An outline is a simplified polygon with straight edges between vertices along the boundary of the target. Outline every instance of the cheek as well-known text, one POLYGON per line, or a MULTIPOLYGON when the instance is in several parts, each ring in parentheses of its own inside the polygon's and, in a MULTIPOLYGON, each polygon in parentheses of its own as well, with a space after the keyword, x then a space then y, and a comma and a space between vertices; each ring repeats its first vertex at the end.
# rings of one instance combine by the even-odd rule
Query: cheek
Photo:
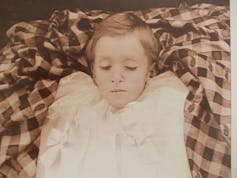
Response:
POLYGON ((131 83, 135 83, 139 85, 143 85, 145 82, 146 84, 146 82, 149 77, 149 73, 148 71, 144 69, 145 70, 139 71, 130 76, 129 78, 131 82, 131 83))
POLYGON ((136 87, 144 88, 145 84, 146 86, 147 81, 149 78, 149 73, 146 69, 145 71, 139 74, 138 74, 135 76, 134 77, 133 85, 138 86, 136 87))
POLYGON ((95 84, 96 84, 101 93, 104 93, 108 87, 108 81, 107 76, 101 73, 95 72, 93 74, 95 84))
POLYGON ((130 83, 131 85, 132 90, 135 92, 136 91, 137 92, 141 92, 145 87, 147 79, 146 81, 145 78, 140 78, 140 79, 133 81, 135 82, 130 83))

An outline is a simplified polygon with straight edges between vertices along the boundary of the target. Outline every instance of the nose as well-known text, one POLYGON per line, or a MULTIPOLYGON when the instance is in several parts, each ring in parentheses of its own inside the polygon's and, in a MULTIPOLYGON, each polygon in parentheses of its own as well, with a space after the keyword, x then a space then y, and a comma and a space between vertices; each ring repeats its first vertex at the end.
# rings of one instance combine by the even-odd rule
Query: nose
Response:
POLYGON ((115 67, 112 69, 111 82, 113 83, 117 83, 115 84, 123 82, 124 80, 123 72, 121 71, 120 67, 115 67))

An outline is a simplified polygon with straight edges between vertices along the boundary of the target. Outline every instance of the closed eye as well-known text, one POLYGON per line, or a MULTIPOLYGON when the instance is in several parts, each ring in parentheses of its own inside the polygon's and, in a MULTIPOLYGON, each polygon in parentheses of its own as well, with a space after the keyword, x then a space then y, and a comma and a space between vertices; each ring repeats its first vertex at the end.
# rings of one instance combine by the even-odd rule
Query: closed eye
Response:
POLYGON ((99 67, 103 70, 110 70, 112 66, 101 66, 99 67))
POLYGON ((137 69, 136 65, 135 67, 125 66, 126 69, 132 71, 136 70, 137 69))

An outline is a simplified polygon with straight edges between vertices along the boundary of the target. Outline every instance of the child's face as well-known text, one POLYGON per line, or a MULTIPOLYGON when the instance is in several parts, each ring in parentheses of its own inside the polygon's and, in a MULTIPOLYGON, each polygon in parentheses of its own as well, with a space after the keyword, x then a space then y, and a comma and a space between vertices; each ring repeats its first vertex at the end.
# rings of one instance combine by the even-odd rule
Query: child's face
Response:
POLYGON ((105 36, 99 39, 95 47, 95 55, 93 69, 94 79, 100 91, 105 99, 114 107, 118 109, 124 107, 126 104, 135 100, 140 96, 144 89, 146 82, 149 77, 150 65, 149 60, 145 54, 144 48, 142 46, 136 34, 132 33, 121 37, 113 37, 105 36))

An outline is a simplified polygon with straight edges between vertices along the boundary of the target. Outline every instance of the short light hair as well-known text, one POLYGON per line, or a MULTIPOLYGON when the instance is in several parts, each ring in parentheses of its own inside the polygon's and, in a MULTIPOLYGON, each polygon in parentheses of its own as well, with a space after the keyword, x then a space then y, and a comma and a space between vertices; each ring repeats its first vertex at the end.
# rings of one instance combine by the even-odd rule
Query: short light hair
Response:
POLYGON ((94 33, 88 44, 86 48, 86 55, 88 59, 88 61, 91 67, 93 66, 94 59, 95 55, 95 47, 99 39, 105 36, 114 37, 120 37, 133 33, 137 34, 138 37, 144 49, 146 55, 151 63, 155 62, 158 55, 159 49, 159 45, 158 47, 157 41, 151 29, 148 24, 147 24, 141 19, 132 13, 128 13, 122 12, 124 13, 118 13, 111 15, 104 19, 101 23, 97 25, 94 31, 94 33))

